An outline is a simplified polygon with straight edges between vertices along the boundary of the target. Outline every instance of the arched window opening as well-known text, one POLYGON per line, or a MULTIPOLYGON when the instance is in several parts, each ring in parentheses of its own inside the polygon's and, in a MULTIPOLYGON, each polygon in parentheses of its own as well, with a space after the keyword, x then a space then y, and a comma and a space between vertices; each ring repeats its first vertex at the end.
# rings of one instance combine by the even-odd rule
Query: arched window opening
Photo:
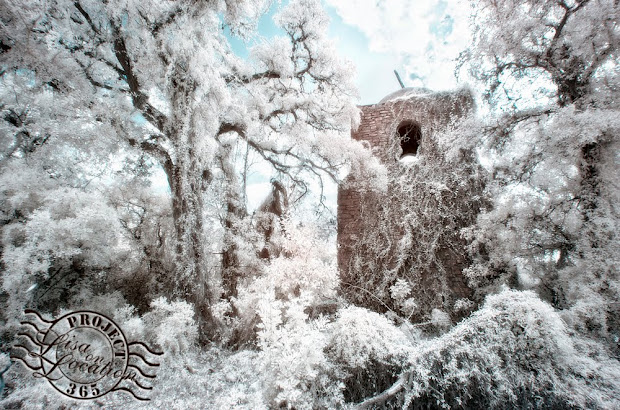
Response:
POLYGON ((400 146, 403 152, 400 157, 402 158, 409 155, 414 156, 418 153, 418 149, 420 146, 420 141, 422 138, 422 130, 420 127, 420 125, 414 122, 407 121, 400 124, 397 131, 400 139, 400 146))
POLYGON ((418 150, 422 135, 421 131, 421 127, 417 123, 408 121, 403 123, 398 127, 397 131, 400 141, 402 151, 401 158, 408 156, 415 156, 418 150))

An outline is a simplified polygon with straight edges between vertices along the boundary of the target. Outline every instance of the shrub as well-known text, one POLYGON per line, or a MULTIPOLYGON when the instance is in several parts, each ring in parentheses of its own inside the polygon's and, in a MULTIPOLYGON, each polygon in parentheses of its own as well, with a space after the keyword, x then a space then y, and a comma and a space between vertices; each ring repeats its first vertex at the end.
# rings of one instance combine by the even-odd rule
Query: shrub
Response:
POLYGON ((143 320, 145 325, 147 339, 156 343, 161 347, 166 354, 179 354, 187 352, 197 342, 198 332, 197 324, 194 319, 194 310, 192 305, 184 301, 177 301, 169 302, 165 297, 160 297, 151 303, 152 310, 143 316, 143 320))
POLYGON ((406 407, 419 408, 435 407, 448 408, 617 408, 620 404, 617 393, 620 389, 620 381, 612 375, 620 373, 620 363, 607 355, 592 341, 585 343, 576 335, 571 333, 556 310, 533 293, 505 290, 499 294, 488 297, 483 307, 442 337, 425 341, 411 358, 411 364, 399 381, 403 388, 398 401, 406 407))

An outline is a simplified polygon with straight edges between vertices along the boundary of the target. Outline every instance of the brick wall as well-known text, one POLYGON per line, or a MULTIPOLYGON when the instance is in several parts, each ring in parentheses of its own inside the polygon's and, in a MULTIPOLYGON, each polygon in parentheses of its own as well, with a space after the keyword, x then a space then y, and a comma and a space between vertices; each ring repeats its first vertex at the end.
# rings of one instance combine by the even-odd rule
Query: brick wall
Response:
MULTIPOLYGON (((432 142, 434 134, 452 121, 473 109, 473 99, 468 91, 452 93, 440 93, 404 96, 374 105, 361 106, 361 122, 357 130, 352 132, 352 138, 369 143, 377 157, 391 169, 400 157, 400 141, 395 130, 405 121, 413 121, 420 125, 422 133, 419 153, 423 153, 425 146, 432 142)), ((338 190, 338 264, 342 280, 346 283, 356 283, 352 276, 349 264, 353 250, 360 235, 362 227, 360 216, 362 201, 379 201, 388 199, 358 192, 345 182, 338 190)), ((447 250, 442 250, 439 255, 446 260, 444 264, 448 271, 445 279, 455 298, 468 297, 471 293, 461 272, 465 262, 447 250)), ((430 282, 434 278, 427 278, 430 282)))

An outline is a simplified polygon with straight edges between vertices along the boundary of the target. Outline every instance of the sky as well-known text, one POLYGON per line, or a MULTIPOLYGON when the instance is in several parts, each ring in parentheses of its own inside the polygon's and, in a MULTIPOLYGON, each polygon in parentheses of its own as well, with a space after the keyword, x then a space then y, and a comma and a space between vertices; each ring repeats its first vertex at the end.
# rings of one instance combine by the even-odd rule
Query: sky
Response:
POLYGON ((371 104, 376 103, 389 93, 398 90, 400 86, 393 72, 396 68, 406 86, 423 87, 437 91, 456 88, 457 84, 454 74, 455 60, 469 42, 468 17, 468 5, 458 0, 324 0, 324 4, 331 19, 329 36, 334 40, 341 55, 352 61, 357 68, 356 82, 361 96, 360 104, 371 104))

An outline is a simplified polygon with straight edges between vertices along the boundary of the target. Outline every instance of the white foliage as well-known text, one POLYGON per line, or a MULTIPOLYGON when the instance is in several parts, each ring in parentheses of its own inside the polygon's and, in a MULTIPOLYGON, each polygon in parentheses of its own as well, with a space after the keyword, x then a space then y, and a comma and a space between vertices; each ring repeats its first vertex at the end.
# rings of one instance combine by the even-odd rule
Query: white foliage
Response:
POLYGON ((470 309, 474 306, 474 304, 471 300, 463 298, 457 300, 454 304, 454 310, 458 312, 465 311, 469 310, 470 309))
POLYGON ((384 316, 360 307, 351 306, 340 310, 337 318, 331 326, 331 337, 329 343, 330 356, 342 365, 352 368, 366 368, 374 363, 400 363, 411 351, 412 346, 405 334, 388 319, 384 316))
POLYGON ((511 0, 500 2, 485 0, 474 4, 471 23, 474 29, 472 47, 460 56, 477 60, 469 67, 474 77, 484 80, 490 86, 487 90, 504 109, 523 109, 547 103, 556 96, 565 103, 567 94, 579 94, 609 90, 607 80, 614 80, 611 70, 601 70, 607 61, 616 66, 617 60, 616 51, 620 41, 620 32, 616 23, 619 11, 618 4, 611 0, 600 0, 589 2, 571 2, 527 0, 511 0), (602 88, 590 87, 596 81, 602 88), (597 75, 606 80, 598 83, 597 75), (575 88, 567 86, 573 80, 575 88))
MULTIPOLYGON (((255 279, 246 289, 240 289, 239 296, 235 302, 235 306, 244 314, 251 312, 256 308, 257 304, 270 306, 269 309, 279 310, 278 304, 272 307, 270 303, 277 303, 277 297, 284 300, 294 299, 305 307, 311 306, 321 302, 335 297, 339 278, 337 270, 333 262, 333 251, 328 244, 319 238, 317 230, 311 226, 302 226, 288 219, 284 224, 284 232, 282 244, 284 252, 265 267, 263 274, 255 279)), ((266 314, 265 318, 273 317, 266 314)), ((279 322, 273 325, 279 326, 279 322)))
POLYGON ((46 205, 38 209, 34 209, 22 223, 13 223, 4 227, 2 240, 4 248, 3 259, 6 269, 2 277, 2 287, 10 296, 11 311, 19 311, 30 296, 27 290, 35 284, 48 279, 52 267, 58 269, 64 265, 79 262, 80 266, 92 270, 106 270, 121 264, 130 248, 124 244, 120 235, 121 229, 116 211, 106 203, 106 199, 97 193, 87 193, 75 189, 62 188, 38 193, 40 200, 32 202, 34 206, 46 205))
POLYGON ((198 334, 197 324, 194 319, 194 311, 193 306, 184 301, 175 301, 169 302, 165 297, 160 297, 151 303, 152 310, 143 316, 147 337, 161 347, 169 359, 171 356, 185 353, 196 344, 198 334))
MULTIPOLYGON (((613 159, 618 149, 617 140, 612 136, 620 134, 620 127, 616 110, 591 108, 578 112, 572 105, 543 116, 535 121, 527 121, 515 128, 514 133, 493 156, 492 169, 498 180, 486 187, 495 203, 494 208, 478 216, 478 228, 467 233, 474 241, 473 248, 483 243, 491 244, 490 266, 506 266, 515 271, 524 287, 537 287, 549 274, 549 270, 575 263, 588 255, 584 250, 590 248, 583 233, 592 229, 602 238, 597 246, 600 252, 608 252, 610 256, 590 262, 579 270, 594 272, 603 260, 612 260, 617 241, 608 235, 619 222, 613 215, 617 213, 618 190, 612 176, 618 169, 617 159, 613 159), (579 168, 583 166, 582 147, 591 143, 601 144, 602 155, 597 165, 598 191, 598 217, 585 220, 581 196, 586 196, 579 168), (573 258, 569 250, 578 240, 583 248, 580 258, 573 258)), ((477 281, 494 272, 482 267, 471 267, 467 270, 471 279, 477 281)), ((581 275, 576 275, 577 281, 563 284, 564 292, 573 287, 579 293, 578 288, 589 282, 581 275)))
POLYGON ((482 400, 490 405, 510 406, 537 398, 547 406, 558 405, 574 405, 580 407, 599 407, 611 408, 618 405, 617 390, 619 386, 616 378, 609 376, 620 369, 618 361, 600 353, 598 346, 585 344, 571 333, 557 311, 530 292, 506 291, 488 297, 483 307, 442 337, 427 341, 413 356, 405 387, 406 403, 423 399, 435 403, 442 408, 459 405, 466 406, 470 403, 482 400))
POLYGON ((394 300, 399 301, 404 301, 406 297, 410 294, 412 289, 409 283, 403 279, 399 278, 394 285, 390 287, 391 296, 394 300))
POLYGON ((327 344, 326 323, 324 319, 310 321, 303 311, 304 305, 294 300, 282 305, 283 309, 277 309, 278 304, 272 301, 265 304, 258 310, 261 321, 258 344, 261 349, 260 360, 264 386, 264 393, 268 401, 278 406, 284 405, 290 408, 299 408, 310 409, 314 407, 314 401, 317 395, 325 394, 321 391, 327 388, 339 390, 339 386, 328 386, 327 381, 328 364, 324 349, 327 344))

